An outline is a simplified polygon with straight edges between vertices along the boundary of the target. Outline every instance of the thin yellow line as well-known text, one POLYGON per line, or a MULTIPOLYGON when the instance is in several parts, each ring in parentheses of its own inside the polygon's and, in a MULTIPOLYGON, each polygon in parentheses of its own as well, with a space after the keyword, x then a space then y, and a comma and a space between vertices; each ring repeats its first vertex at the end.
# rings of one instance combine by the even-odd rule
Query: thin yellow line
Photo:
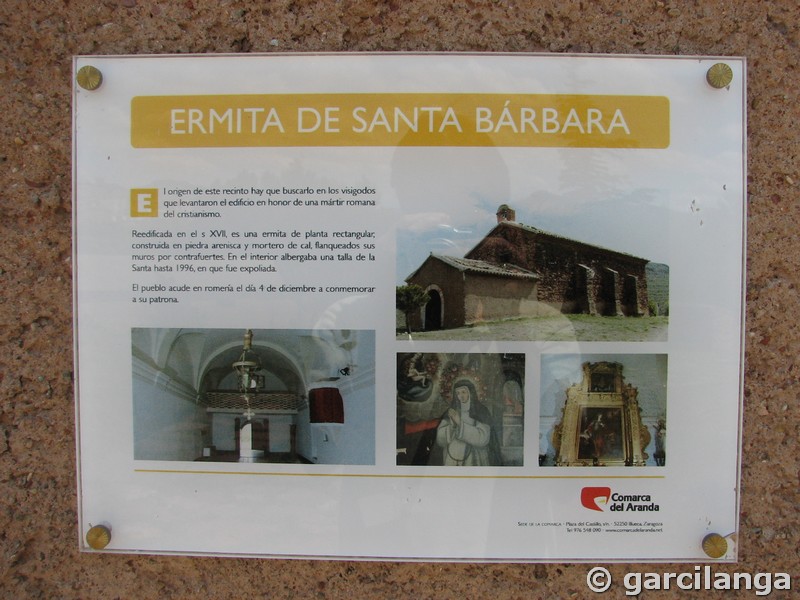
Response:
POLYGON ((361 478, 417 478, 440 479, 664 479, 666 476, 650 475, 623 476, 617 475, 586 475, 562 476, 486 475, 452 475, 392 474, 349 474, 327 473, 294 473, 272 472, 234 472, 226 471, 147 469, 135 469, 134 472, 141 473, 182 474, 236 475, 263 476, 312 477, 338 477, 361 478))

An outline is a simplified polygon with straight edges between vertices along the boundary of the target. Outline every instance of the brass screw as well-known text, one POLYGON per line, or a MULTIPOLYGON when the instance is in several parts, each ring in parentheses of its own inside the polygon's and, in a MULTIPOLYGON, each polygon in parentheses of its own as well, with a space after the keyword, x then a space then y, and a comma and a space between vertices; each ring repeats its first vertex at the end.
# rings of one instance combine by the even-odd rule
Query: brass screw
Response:
POLYGON ((102 550, 110 543, 111 537, 111 532, 108 527, 101 525, 90 527, 86 534, 86 543, 93 549, 98 550, 102 550))
POLYGON ((724 63, 716 63, 709 68, 706 75, 706 80, 713 88, 720 89, 729 86, 733 79, 733 72, 730 66, 724 63))
POLYGON ((88 65, 82 67, 78 70, 76 78, 79 85, 84 89, 91 91, 98 89, 101 85, 103 81, 102 73, 95 67, 88 65))
POLYGON ((714 533, 704 536, 702 543, 702 548, 707 555, 712 558, 720 558, 726 554, 728 549, 727 541, 721 535, 714 533))

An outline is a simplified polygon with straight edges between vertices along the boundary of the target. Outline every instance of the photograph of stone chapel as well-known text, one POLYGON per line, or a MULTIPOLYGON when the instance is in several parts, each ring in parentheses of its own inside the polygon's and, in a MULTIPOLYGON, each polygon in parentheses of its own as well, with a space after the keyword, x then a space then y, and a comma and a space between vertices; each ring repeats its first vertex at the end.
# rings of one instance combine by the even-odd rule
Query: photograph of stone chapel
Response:
MULTIPOLYGON (((655 277, 647 259, 571 239, 516 222, 515 210, 505 203, 497 209, 495 226, 462 258, 431 253, 405 280, 406 285, 417 286, 427 294, 427 302, 409 315, 407 322, 410 331, 433 331, 467 327, 488 322, 531 317, 543 317, 555 314, 619 317, 646 317, 659 311, 659 305, 649 296, 648 281, 655 277)), ((658 264, 659 286, 668 286, 668 267, 658 264)))
POLYGON ((368 330, 303 330, 136 328, 132 330, 132 384, 134 459, 141 460, 259 463, 375 464, 375 334, 368 330))

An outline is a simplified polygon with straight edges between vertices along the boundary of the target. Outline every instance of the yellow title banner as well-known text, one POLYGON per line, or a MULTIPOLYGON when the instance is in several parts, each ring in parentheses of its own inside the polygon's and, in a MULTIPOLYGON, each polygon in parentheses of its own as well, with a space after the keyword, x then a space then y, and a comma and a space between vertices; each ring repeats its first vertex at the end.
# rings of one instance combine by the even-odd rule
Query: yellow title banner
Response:
POLYGON ((670 141, 669 98, 658 96, 527 94, 404 94, 307 94, 145 96, 133 97, 131 108, 131 144, 138 148, 239 147, 282 146, 473 146, 624 148, 667 148, 670 141))

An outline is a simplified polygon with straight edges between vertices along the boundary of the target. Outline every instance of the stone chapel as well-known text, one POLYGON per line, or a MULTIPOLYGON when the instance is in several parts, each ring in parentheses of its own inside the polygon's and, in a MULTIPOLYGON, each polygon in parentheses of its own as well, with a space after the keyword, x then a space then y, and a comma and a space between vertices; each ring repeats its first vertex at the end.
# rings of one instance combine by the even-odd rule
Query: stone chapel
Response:
POLYGON ((430 330, 454 328, 486 321, 520 317, 542 316, 553 312, 614 316, 648 316, 648 294, 645 270, 648 260, 564 237, 516 222, 514 209, 503 203, 498 209, 496 226, 462 258, 432 254, 406 279, 406 283, 418 285, 427 291, 430 299, 411 324, 412 328, 430 330))

